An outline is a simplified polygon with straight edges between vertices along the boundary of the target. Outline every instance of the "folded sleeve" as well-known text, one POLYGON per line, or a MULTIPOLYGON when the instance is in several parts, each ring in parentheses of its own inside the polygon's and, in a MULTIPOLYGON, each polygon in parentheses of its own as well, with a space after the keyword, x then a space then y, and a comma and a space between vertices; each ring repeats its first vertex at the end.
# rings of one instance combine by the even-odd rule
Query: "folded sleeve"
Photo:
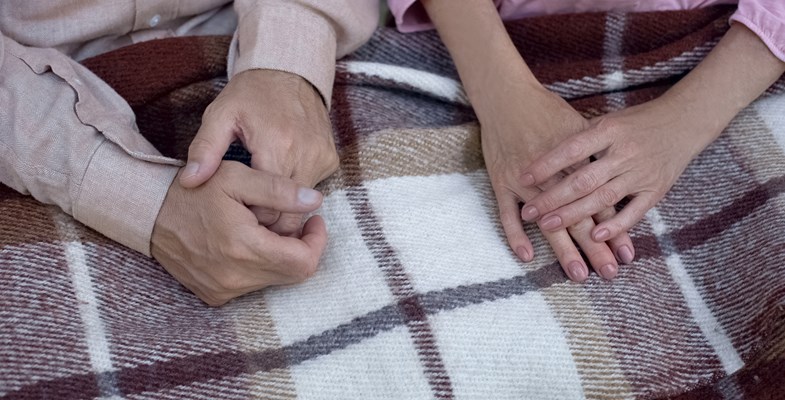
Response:
POLYGON ((776 57, 785 62, 785 1, 781 0, 740 0, 737 11, 731 16, 731 21, 741 23, 758 35, 776 57))
POLYGON ((388 0, 388 7, 395 21, 397 29, 403 33, 408 33, 432 29, 434 28, 425 9, 418 0, 388 0))
POLYGON ((236 0, 234 5, 238 15, 238 26, 229 55, 229 77, 249 69, 271 69, 294 73, 309 81, 321 94, 329 107, 335 70, 335 60, 353 51, 369 39, 378 23, 379 13, 379 0, 236 0))
POLYGON ((178 169, 179 161, 164 157, 138 133, 133 112, 125 101, 104 82, 81 65, 55 50, 23 46, 0 33, 0 181, 22 193, 31 195, 41 202, 58 206, 76 219, 119 243, 150 256, 150 239, 154 223, 169 187, 178 169))

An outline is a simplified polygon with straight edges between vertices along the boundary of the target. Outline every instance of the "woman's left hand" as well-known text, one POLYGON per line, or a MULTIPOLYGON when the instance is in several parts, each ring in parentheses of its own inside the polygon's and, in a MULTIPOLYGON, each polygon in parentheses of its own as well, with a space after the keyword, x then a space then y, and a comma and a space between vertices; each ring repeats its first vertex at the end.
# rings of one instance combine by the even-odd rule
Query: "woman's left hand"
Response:
POLYGON ((572 224, 616 204, 627 196, 632 199, 616 216, 600 223, 592 231, 592 238, 598 242, 606 241, 630 230, 670 189, 692 159, 704 149, 717 136, 724 126, 717 123, 721 118, 703 115, 701 119, 677 99, 663 97, 591 120, 591 127, 569 138, 533 162, 525 169, 523 180, 526 185, 535 185, 548 180, 579 161, 594 156, 598 159, 573 172, 560 182, 529 201, 522 211, 523 217, 538 215, 542 226, 557 230, 572 224))

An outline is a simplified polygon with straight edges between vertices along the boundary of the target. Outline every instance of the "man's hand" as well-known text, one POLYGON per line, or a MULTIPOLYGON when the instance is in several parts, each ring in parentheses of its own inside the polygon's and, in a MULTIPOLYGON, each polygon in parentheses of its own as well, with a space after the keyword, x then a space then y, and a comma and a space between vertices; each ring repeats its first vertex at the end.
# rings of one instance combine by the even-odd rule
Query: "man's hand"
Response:
MULTIPOLYGON (((336 171, 339 162, 332 135, 332 131, 326 107, 316 89, 302 78, 290 73, 272 70, 248 70, 234 76, 215 100, 206 109, 202 119, 202 125, 189 148, 188 162, 180 178, 183 187, 194 188, 204 183, 213 176, 230 144, 239 138, 251 155, 251 167, 257 170, 292 179, 311 188, 336 171)), ((302 219, 302 213, 285 213, 270 207, 251 207, 260 224, 268 227, 271 231, 285 235, 297 235, 302 219)))
POLYGON ((152 254, 168 272, 206 303, 212 306, 220 305, 238 296, 273 285, 299 283, 314 273, 327 241, 326 227, 320 216, 314 216, 307 221, 299 238, 280 236, 259 225, 255 215, 247 207, 253 206, 293 213, 307 213, 315 210, 321 205, 322 197, 319 192, 299 185, 290 179, 251 169, 239 163, 224 161, 219 164, 213 178, 197 189, 184 189, 176 178, 168 192, 154 227, 151 242, 152 254))

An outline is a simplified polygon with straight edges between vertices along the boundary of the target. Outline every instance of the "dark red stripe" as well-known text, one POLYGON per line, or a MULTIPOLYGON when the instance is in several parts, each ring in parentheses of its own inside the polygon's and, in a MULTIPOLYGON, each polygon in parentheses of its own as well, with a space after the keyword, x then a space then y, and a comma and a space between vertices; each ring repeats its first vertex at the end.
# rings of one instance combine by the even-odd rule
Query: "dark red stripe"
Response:
POLYGON ((748 192, 743 196, 709 216, 684 227, 672 233, 677 250, 681 252, 702 245, 707 241, 718 236, 733 225, 739 222, 756 210, 766 204, 769 199, 776 196, 785 191, 785 175, 770 180, 748 192))

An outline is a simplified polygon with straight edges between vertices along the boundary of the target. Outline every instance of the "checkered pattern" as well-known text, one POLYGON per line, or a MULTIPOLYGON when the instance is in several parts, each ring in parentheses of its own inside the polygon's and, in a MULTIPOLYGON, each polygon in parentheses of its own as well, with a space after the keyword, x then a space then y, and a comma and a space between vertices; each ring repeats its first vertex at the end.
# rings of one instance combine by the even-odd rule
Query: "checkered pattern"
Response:
MULTIPOLYGON (((0 186, 0 398, 343 398, 382 399, 459 398, 753 398, 782 396, 785 341, 785 101, 781 82, 735 119, 721 137, 692 163, 670 193, 632 232, 638 258, 611 283, 592 275, 586 284, 569 283, 541 235, 531 228, 537 258, 524 264, 507 248, 479 146, 479 130, 445 49, 433 32, 406 35, 382 28, 367 45, 339 63, 332 114, 341 161, 340 171, 319 187, 327 194, 322 210, 331 238, 317 275, 299 286, 273 288, 240 298, 220 308, 208 308, 183 288, 154 261, 115 244, 54 209, 0 186)), ((507 25, 512 36, 540 79, 588 117, 651 99, 700 61, 727 29, 728 7, 696 11, 641 14, 597 14, 536 18, 507 25)), ((131 103, 143 134, 167 155, 183 157, 204 108, 225 84, 223 63, 228 37, 174 39, 138 44, 85 62, 131 103)), ((227 157, 248 161, 248 155, 234 146, 227 157)))

